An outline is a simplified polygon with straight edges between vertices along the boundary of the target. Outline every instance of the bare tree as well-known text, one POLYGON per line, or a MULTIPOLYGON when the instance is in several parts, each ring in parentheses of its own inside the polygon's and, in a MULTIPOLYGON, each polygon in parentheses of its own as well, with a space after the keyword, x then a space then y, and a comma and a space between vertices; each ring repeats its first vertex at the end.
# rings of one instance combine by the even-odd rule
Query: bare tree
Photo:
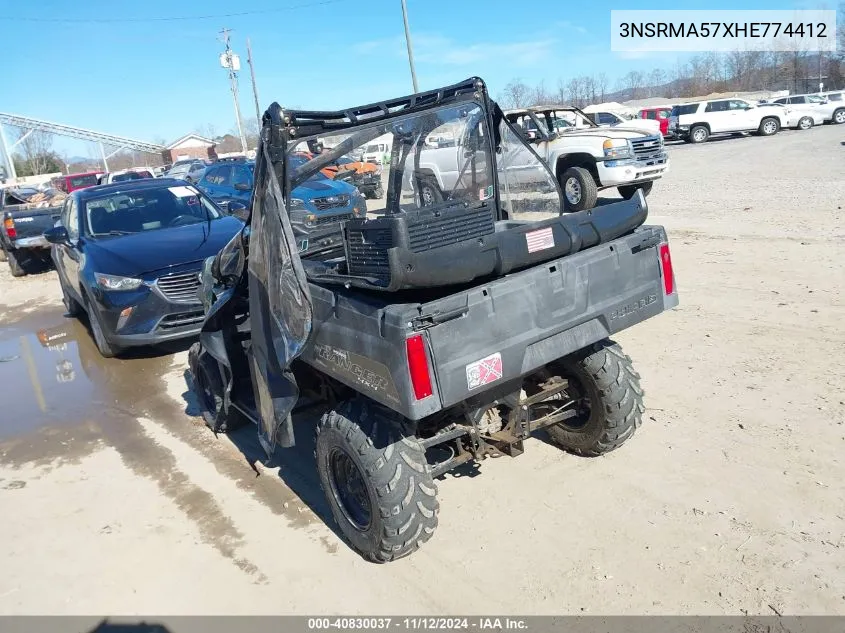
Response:
POLYGON ((600 102, 604 102, 608 85, 608 76, 603 72, 595 76, 595 83, 598 99, 600 102))
POLYGON ((514 79, 505 86, 500 99, 506 107, 515 108, 524 107, 528 105, 529 94, 532 89, 519 79, 514 79))
POLYGON ((53 135, 47 132, 41 131, 31 131, 21 128, 16 140, 20 140, 17 153, 19 153, 33 175, 47 173, 48 165, 53 164, 50 159, 53 140, 53 135))
POLYGON ((662 68, 654 68, 650 73, 648 77, 649 89, 649 96, 660 96, 656 93, 662 92, 662 88, 666 81, 666 74, 662 68))

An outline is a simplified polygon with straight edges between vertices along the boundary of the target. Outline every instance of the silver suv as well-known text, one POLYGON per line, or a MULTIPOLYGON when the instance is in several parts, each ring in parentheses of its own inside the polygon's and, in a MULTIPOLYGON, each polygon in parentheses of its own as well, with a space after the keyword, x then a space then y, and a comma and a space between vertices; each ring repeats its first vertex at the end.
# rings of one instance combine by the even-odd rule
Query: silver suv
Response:
POLYGON ((825 123, 831 123, 840 124, 845 123, 845 102, 833 100, 825 96, 817 94, 803 94, 801 95, 792 95, 773 100, 770 102, 785 105, 801 105, 812 109, 819 112, 822 116, 825 123))

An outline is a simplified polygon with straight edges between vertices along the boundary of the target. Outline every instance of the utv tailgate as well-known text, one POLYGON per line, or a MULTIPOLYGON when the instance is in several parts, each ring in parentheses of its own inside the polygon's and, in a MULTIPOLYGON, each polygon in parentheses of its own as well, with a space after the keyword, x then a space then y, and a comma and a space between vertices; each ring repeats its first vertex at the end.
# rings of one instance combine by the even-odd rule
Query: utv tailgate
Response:
POLYGON ((561 259, 548 262, 447 297, 422 305, 418 327, 425 328, 442 408, 455 405, 487 387, 518 377, 677 305, 678 297, 673 278, 664 283, 664 267, 660 258, 665 255, 667 271, 671 274, 668 250, 660 252, 667 240, 663 227, 645 226, 629 235, 561 259))

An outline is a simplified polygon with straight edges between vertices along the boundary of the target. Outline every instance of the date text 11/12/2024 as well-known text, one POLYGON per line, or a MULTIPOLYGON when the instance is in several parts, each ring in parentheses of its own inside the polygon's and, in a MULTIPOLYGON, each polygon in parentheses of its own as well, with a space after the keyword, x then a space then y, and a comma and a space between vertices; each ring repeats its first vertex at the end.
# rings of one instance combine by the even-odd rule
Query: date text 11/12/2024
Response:
POLYGON ((405 631, 420 630, 488 630, 493 631, 516 630, 526 631, 528 627, 525 619, 508 617, 479 617, 475 618, 453 617, 403 617, 399 618, 379 617, 346 617, 324 618, 309 618, 307 625, 309 630, 401 630, 405 631))

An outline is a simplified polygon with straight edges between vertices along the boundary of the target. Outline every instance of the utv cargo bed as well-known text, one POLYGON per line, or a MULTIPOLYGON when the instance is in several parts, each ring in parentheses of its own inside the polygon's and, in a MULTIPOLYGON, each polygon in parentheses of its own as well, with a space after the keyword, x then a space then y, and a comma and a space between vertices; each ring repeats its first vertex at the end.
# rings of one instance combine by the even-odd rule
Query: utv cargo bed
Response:
POLYGON ((300 359, 352 388, 416 421, 471 397, 481 387, 516 379, 564 356, 677 305, 677 293, 665 275, 660 250, 667 240, 663 227, 645 226, 628 235, 589 249, 455 292, 429 290, 388 294, 309 283, 314 309, 313 334, 300 359), (408 366, 407 340, 416 334, 421 335, 431 376, 431 395, 417 399, 408 366), (472 365, 486 359, 490 369, 484 377, 471 376, 479 366, 472 365))

